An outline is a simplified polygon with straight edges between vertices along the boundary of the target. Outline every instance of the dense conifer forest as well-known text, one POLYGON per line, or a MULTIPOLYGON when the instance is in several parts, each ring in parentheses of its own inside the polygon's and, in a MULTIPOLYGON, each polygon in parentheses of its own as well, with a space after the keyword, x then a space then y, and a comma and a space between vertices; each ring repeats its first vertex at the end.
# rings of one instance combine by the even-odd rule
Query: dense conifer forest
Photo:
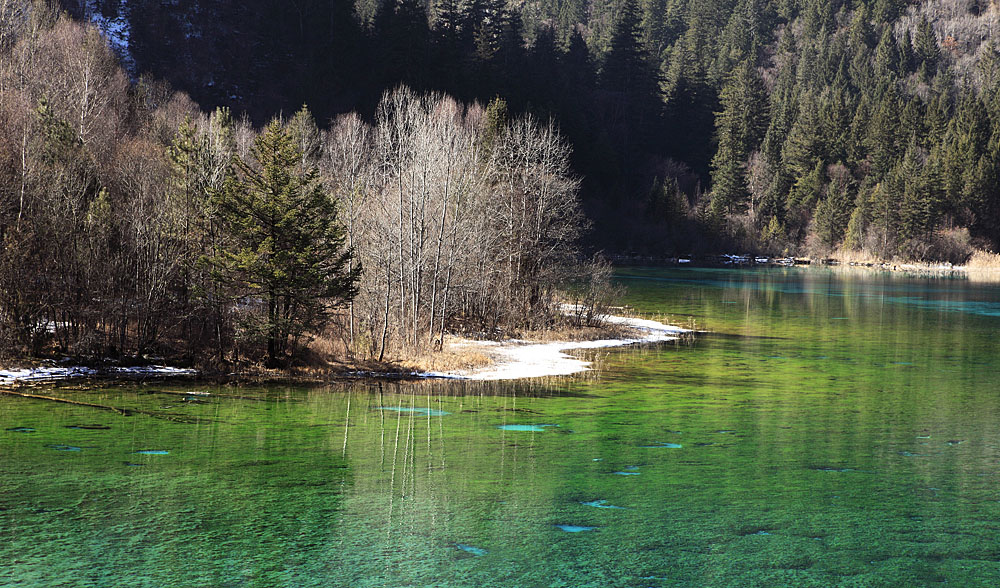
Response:
POLYGON ((518 3, 501 0, 299 0, 292 2, 209 0, 106 0, 88 2, 64 1, 78 16, 124 16, 131 27, 130 49, 135 71, 166 79, 208 109, 224 104, 262 124, 277 111, 291 112, 307 103, 321 121, 354 109, 370 119, 384 90, 402 82, 418 90, 444 91, 464 101, 504 98, 514 112, 530 112, 543 121, 552 116, 573 147, 573 170, 581 178, 585 211, 596 225, 587 242, 611 252, 665 254, 729 249, 821 254, 842 246, 878 257, 961 260, 973 245, 995 249, 1000 239, 1000 203, 996 179, 1000 164, 1000 62, 994 30, 1000 23, 995 0, 546 0, 518 3))
POLYGON ((996 250, 1000 239, 1000 54, 993 30, 1000 22, 997 2, 982 0, 578 0, 508 3, 501 0, 298 0, 287 2, 212 0, 0 0, 0 336, 8 352, 134 356, 177 351, 223 363, 249 357, 278 363, 333 323, 346 352, 378 360, 403 348, 434 347, 453 329, 499 334, 551 325, 567 285, 596 300, 606 292, 607 265, 589 253, 668 255, 728 251, 962 261, 976 248, 996 250))

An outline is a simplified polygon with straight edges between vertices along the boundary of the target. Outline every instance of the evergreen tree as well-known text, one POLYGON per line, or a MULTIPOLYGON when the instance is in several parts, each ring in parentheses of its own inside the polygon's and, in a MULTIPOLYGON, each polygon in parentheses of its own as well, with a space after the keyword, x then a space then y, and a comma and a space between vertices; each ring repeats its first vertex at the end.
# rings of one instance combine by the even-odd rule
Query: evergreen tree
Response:
POLYGON ((742 211, 748 191, 745 184, 744 171, 747 159, 752 151, 757 148, 765 133, 767 120, 767 99, 762 79, 750 59, 746 59, 733 73, 720 96, 722 109, 716 119, 719 148, 713 160, 712 181, 713 185, 712 208, 717 213, 742 211))
POLYGON ((914 39, 916 61, 920 64, 921 79, 928 81, 936 75, 938 64, 940 57, 940 50, 936 36, 930 23, 923 17, 917 29, 917 33, 914 39))
POLYGON ((874 44, 874 33, 871 26, 870 15, 867 4, 862 3, 855 8, 848 33, 850 50, 855 54, 866 50, 870 50, 874 44))
POLYGON ((384 72, 384 86, 393 86, 403 82, 411 86, 420 88, 426 86, 429 78, 429 64, 431 53, 431 35, 424 3, 420 0, 385 0, 375 18, 374 31, 378 48, 378 65, 384 72))
POLYGON ((268 362, 273 365, 280 362, 289 348, 305 334, 321 329, 327 321, 331 307, 350 300, 354 295, 361 268, 348 269, 352 252, 345 249, 344 229, 337 222, 335 205, 320 184, 316 168, 300 169, 301 154, 291 134, 275 121, 254 141, 250 160, 235 159, 236 173, 215 197, 214 206, 218 220, 232 241, 231 246, 216 251, 209 261, 216 269, 217 281, 229 291, 237 304, 252 307, 261 301, 264 312, 250 314, 243 327, 250 338, 265 340, 268 362))
POLYGON ((658 88, 655 71, 651 66, 650 57, 642 42, 641 17, 634 0, 625 0, 618 13, 608 51, 604 59, 601 70, 601 85, 608 90, 635 96, 640 99, 646 99, 657 94, 658 88))
POLYGON ((899 203, 899 235, 902 241, 923 237, 933 227, 935 207, 934 195, 926 173, 922 155, 916 141, 912 139, 895 173, 899 175, 896 184, 902 187, 902 196, 899 203))
POLYGON ((798 178, 792 188, 789 198, 789 205, 807 210, 811 210, 815 207, 817 202, 822 198, 826 188, 825 167, 822 161, 817 161, 816 165, 809 173, 798 178))
POLYGON ((899 64, 897 70, 901 76, 905 76, 913 72, 916 59, 913 48, 912 38, 909 29, 905 29, 899 44, 899 64))
POLYGON ((875 74, 881 78, 897 74, 900 61, 900 57, 896 40, 893 34, 892 26, 885 26, 881 39, 875 51, 875 74))
POLYGON ((821 135, 822 123, 817 97, 810 93, 806 93, 801 96, 798 108, 798 114, 787 136, 782 151, 782 158, 785 165, 795 178, 801 178, 813 171, 817 164, 824 160, 825 138, 821 135))
POLYGON ((435 64, 436 78, 447 87, 454 88, 459 85, 463 75, 463 68, 455 66, 462 63, 466 47, 465 42, 465 24, 458 0, 437 0, 434 4, 432 24, 431 28, 433 43, 436 51, 435 64))
POLYGON ((865 146, 872 171, 878 179, 888 174, 902 149, 899 142, 900 130, 899 120, 901 108, 899 96, 893 84, 883 91, 881 100, 874 108, 865 138, 865 146))
POLYGON ((842 165, 832 166, 831 180, 822 199, 817 206, 814 217, 816 226, 816 231, 822 242, 831 247, 838 245, 843 239, 849 223, 854 203, 854 181, 848 169, 842 165))

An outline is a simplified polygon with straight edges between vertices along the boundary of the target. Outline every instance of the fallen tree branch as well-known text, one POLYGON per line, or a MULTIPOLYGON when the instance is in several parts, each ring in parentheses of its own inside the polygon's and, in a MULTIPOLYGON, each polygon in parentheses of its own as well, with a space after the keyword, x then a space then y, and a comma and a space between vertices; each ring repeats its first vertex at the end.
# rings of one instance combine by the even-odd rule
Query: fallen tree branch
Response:
POLYGON ((156 418, 160 418, 176 422, 193 423, 198 423, 212 420, 176 414, 163 413, 141 409, 127 408, 121 408, 113 406, 85 402, 50 396, 20 392, 5 388, 0 388, 0 394, 49 401, 93 408, 110 411, 123 416, 130 416, 134 414, 140 414, 156 418))

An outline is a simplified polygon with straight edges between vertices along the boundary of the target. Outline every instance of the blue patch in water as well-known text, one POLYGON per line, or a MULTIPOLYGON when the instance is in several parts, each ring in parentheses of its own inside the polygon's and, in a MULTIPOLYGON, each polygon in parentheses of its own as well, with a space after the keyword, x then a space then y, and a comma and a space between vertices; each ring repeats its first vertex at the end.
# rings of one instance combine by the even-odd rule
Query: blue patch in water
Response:
POLYGON ((449 412, 428 408, 397 407, 377 407, 377 410, 392 411, 403 413, 412 413, 427 416, 442 416, 449 415, 449 412))
POLYGON ((773 534, 767 531, 761 530, 753 534, 756 535, 770 535, 773 534))
POLYGON ((640 446, 640 448, 665 448, 678 449, 684 447, 680 444, 674 443, 658 442, 654 444, 640 446))
POLYGON ((716 430, 718 431, 714 431, 714 433, 721 434, 727 434, 736 433, 736 431, 734 430, 716 430))
POLYGON ((35 432, 35 429, 30 427, 14 427, 5 429, 8 431, 22 433, 31 433, 35 432))
POLYGON ((899 455, 907 457, 916 457, 923 456, 923 454, 914 453, 907 451, 898 451, 899 455))
POLYGON ((592 461, 596 462, 603 461, 603 458, 593 458, 592 461))
POLYGON ((129 467, 143 467, 145 464, 134 463, 130 462, 125 462, 125 465, 129 467))
POLYGON ((576 533, 590 531, 595 529, 597 527, 587 526, 569 525, 559 524, 553 525, 565 532, 572 533, 576 533))
POLYGON ((828 320, 849 320, 848 317, 832 317, 828 320))
POLYGON ((461 550, 469 553, 476 556, 485 556, 488 552, 487 550, 470 545, 458 543, 456 543, 455 547, 461 550))
POLYGON ((636 472, 632 471, 631 472, 623 471, 617 471, 612 473, 615 475, 630 476, 636 476, 640 475, 640 472, 636 472))
POLYGON ((511 431, 545 431, 547 427, 556 427, 559 425, 547 424, 541 424, 537 425, 531 424, 514 424, 512 425, 498 425, 497 428, 502 430, 511 431))
POLYGON ((583 505, 597 508, 608 509, 625 509, 625 507, 618 506, 607 504, 608 500, 595 500, 587 502, 581 502, 583 505))
POLYGON ((169 450, 157 450, 149 449, 147 450, 139 450, 134 452, 135 454, 152 455, 165 455, 169 454, 169 450))
POLYGON ((81 447, 59 444, 54 444, 52 445, 47 445, 46 447, 56 450, 61 451, 77 452, 82 451, 81 447))

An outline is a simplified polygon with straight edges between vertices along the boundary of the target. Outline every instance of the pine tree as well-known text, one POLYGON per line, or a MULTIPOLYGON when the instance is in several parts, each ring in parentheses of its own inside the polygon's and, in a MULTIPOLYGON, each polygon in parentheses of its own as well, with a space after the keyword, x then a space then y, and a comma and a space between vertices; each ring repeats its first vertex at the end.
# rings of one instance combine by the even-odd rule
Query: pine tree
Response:
POLYGON ((384 69, 385 85, 394 85, 403 82, 416 87, 425 86, 428 78, 431 43, 431 35, 424 3, 420 0, 385 0, 376 16, 374 26, 379 53, 377 65, 384 69))
POLYGON ((898 73, 898 68, 900 61, 897 43, 893 34, 891 26, 886 26, 883 31, 882 37, 875 51, 875 72, 881 79, 898 73))
POLYGON ((608 90, 630 94, 644 98, 657 93, 656 72, 650 67, 650 57, 642 42, 641 17, 634 0, 625 0, 617 16, 609 48, 601 69, 601 84, 608 90))
POLYGON ((287 123, 287 129, 301 155, 300 162, 301 169, 305 170, 315 165, 321 146, 320 132, 313 116, 306 105, 303 105, 287 123))
POLYGON ((872 21, 879 24, 889 24, 896 20, 902 13, 906 0, 875 0, 872 11, 872 21))
POLYGON ((712 207, 717 214, 743 211, 748 193, 744 176, 746 161, 752 150, 757 148, 765 134, 767 119, 767 99, 762 79, 750 59, 746 59, 733 73, 720 96, 722 111, 716 116, 716 127, 720 145, 712 163, 713 170, 712 177, 713 186, 712 207))
POLYGON ((848 33, 849 39, 849 47, 854 54, 865 50, 870 50, 874 43, 874 35, 870 21, 870 14, 866 4, 861 3, 855 10, 848 33))
POLYGON ((913 71, 916 59, 914 55, 912 39, 909 29, 905 29, 903 36, 899 43, 899 60, 898 71, 901 76, 905 76, 913 71))
POLYGON ((901 108, 900 99, 894 85, 890 85, 884 92, 881 99, 873 111, 865 138, 865 145, 872 171, 879 179, 888 174, 901 149, 899 142, 900 130, 899 120, 901 108))
POLYGON ((914 40, 916 59, 920 64, 921 79, 927 81, 934 77, 937 72, 938 63, 940 58, 940 50, 936 36, 931 25, 924 16, 917 28, 917 33, 914 40))
POLYGON ((232 245, 217 250, 209 261, 216 270, 216 279, 229 291, 236 306, 255 307, 259 299, 264 309, 244 321, 243 328, 250 339, 261 339, 266 342, 268 363, 278 364, 289 348, 305 334, 318 330, 326 324, 331 307, 347 301, 354 297, 361 268, 348 269, 353 252, 344 248, 345 234, 338 222, 334 202, 319 183, 317 168, 301 169, 301 154, 291 134, 274 120, 253 143, 251 160, 235 159, 237 173, 213 199, 217 219, 228 235, 232 245))
POLYGON ((787 136, 782 151, 782 158, 785 165, 795 178, 801 178, 813 171, 817 163, 823 161, 825 148, 825 139, 821 135, 822 123, 818 101, 812 93, 804 93, 801 97, 798 109, 798 114, 787 136))
POLYGON ((899 205, 899 236, 904 241, 924 236, 933 227, 935 205, 932 193, 928 184, 919 146, 915 140, 911 140, 902 160, 895 170, 898 175, 897 184, 902 187, 902 193, 899 205))
POLYGON ((842 165, 832 166, 831 178, 824 197, 817 206, 814 216, 817 234, 823 242, 829 246, 834 247, 843 239, 849 223, 854 203, 854 181, 849 171, 842 165))
POLYGON ((807 210, 811 210, 825 193, 825 175, 824 164, 818 160, 815 166, 808 174, 800 177, 793 186, 789 198, 790 205, 801 207, 807 210))

